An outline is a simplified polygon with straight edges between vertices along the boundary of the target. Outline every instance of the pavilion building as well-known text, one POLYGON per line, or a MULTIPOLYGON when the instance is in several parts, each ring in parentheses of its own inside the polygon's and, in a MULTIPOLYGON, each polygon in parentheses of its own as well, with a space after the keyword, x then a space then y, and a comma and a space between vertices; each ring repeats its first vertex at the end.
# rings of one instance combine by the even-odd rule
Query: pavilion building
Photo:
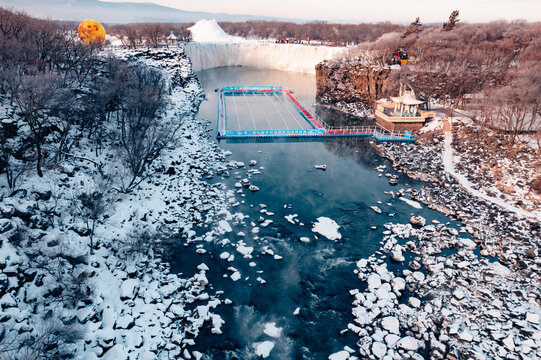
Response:
POLYGON ((399 97, 391 97, 391 103, 387 102, 377 102, 375 114, 376 118, 376 123, 388 130, 393 131, 416 131, 423 127, 427 120, 436 116, 435 112, 422 110, 418 108, 423 102, 423 101, 416 99, 414 92, 413 90, 403 92, 399 97))
POLYGON ((171 31, 171 32, 166 38, 168 47, 169 45, 178 44, 179 40, 181 39, 173 33, 173 31, 171 31))

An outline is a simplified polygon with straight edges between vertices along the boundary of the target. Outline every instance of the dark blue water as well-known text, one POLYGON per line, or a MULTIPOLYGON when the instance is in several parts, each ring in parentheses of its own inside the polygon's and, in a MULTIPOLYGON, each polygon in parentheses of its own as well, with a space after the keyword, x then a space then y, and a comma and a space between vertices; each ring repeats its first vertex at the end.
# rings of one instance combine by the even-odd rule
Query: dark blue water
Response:
MULTIPOLYGON (((345 345, 355 348, 357 336, 344 330, 352 322, 350 289, 362 287, 354 272, 356 260, 368 257, 378 249, 385 229, 382 225, 389 222, 408 223, 411 214, 423 215, 429 221, 434 219, 446 223, 449 219, 424 207, 420 211, 385 192, 421 185, 392 170, 389 163, 378 156, 366 138, 339 139, 335 138, 317 141, 221 142, 221 147, 232 152, 230 159, 247 163, 256 159, 257 166, 230 171, 230 178, 214 177, 210 182, 223 184, 224 189, 233 189, 237 178, 247 178, 249 169, 258 169, 261 173, 250 177, 250 182, 262 189, 254 194, 247 189, 235 195, 239 205, 230 209, 231 213, 240 212, 249 217, 233 227, 233 231, 218 238, 235 242, 242 240, 254 248, 253 259, 245 259, 229 244, 222 245, 216 241, 188 245, 178 244, 170 259, 174 271, 190 274, 196 272, 197 265, 203 262, 211 268, 207 275, 212 286, 210 292, 223 291, 222 299, 231 299, 232 305, 221 305, 215 310, 225 321, 221 335, 212 334, 209 325, 202 330, 193 349, 212 359, 243 359, 256 358, 253 343, 269 340, 275 343, 268 359, 326 359, 331 353, 342 350, 345 345), (332 241, 311 231, 313 222, 320 216, 330 217, 340 225, 341 240, 332 241), (391 186, 385 176, 380 177, 374 167, 387 164, 385 171, 399 175, 399 186, 391 186), (273 338, 263 333, 264 323, 274 322, 284 330, 279 338, 273 338), (237 282, 223 276, 231 265, 243 275, 237 282), (231 262, 218 258, 223 251, 235 254, 235 260, 231 262), (274 220, 267 228, 259 226, 259 217, 274 220), (290 224, 284 216, 297 214, 298 223, 290 224), (265 204, 273 216, 260 213, 260 204, 265 204), (195 255, 195 246, 202 246, 208 253, 195 255), (315 164, 327 164, 327 171, 314 169, 315 164), (371 209, 372 204, 379 206, 384 214, 377 214, 371 209), (269 248, 282 259, 260 252, 269 248), (299 237, 309 237, 310 243, 299 242, 299 237), (259 228, 259 233, 252 233, 252 224, 259 228), (265 285, 258 282, 258 276, 266 280, 265 285), (292 315, 296 308, 300 309, 298 315, 292 315), (246 236, 236 236, 241 231, 246 236)), ((215 87, 240 85, 270 85, 290 87, 306 105, 314 104, 315 80, 313 75, 235 67, 209 70, 197 74, 209 99, 201 105, 199 115, 215 127, 217 106, 215 87)), ((329 120, 348 121, 343 114, 328 110, 319 113, 329 120)))

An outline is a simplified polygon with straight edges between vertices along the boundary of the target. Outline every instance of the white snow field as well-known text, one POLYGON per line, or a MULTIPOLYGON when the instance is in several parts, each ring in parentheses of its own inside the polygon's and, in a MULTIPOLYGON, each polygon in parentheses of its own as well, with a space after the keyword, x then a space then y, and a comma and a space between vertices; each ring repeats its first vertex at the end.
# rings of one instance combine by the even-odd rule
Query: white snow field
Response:
POLYGON ((201 20, 189 29, 192 33, 192 41, 186 45, 185 50, 191 61, 194 72, 224 66, 243 66, 309 73, 315 73, 315 65, 320 62, 346 53, 347 47, 310 46, 297 44, 282 44, 268 43, 236 37, 226 34, 214 20, 201 20))
POLYGON ((209 20, 204 19, 199 21, 194 25, 188 29, 191 33, 193 42, 202 43, 229 43, 242 42, 247 40, 243 38, 230 35, 224 32, 215 19, 209 20))

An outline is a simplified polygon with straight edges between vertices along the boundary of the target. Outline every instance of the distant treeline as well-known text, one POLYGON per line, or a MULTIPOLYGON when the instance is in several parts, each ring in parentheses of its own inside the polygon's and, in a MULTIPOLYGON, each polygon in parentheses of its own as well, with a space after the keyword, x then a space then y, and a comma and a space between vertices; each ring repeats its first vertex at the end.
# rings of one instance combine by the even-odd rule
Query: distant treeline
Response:
MULTIPOLYGON (((300 24, 287 22, 265 21, 250 21, 246 22, 223 22, 219 23, 225 32, 232 35, 255 39, 269 39, 279 41, 287 40, 292 42, 299 41, 319 41, 334 45, 358 44, 363 42, 376 40, 385 33, 403 31, 405 27, 387 22, 375 24, 331 24, 319 21, 300 24)), ((113 25, 107 28, 110 34, 122 36, 128 47, 148 42, 152 44, 159 42, 165 42, 165 37, 172 32, 182 40, 190 40, 190 34, 188 28, 194 24, 190 23, 164 24, 160 23, 140 23, 136 24, 113 25)))
POLYGON ((106 30, 110 35, 114 35, 121 39, 124 45, 133 48, 139 45, 145 44, 152 47, 156 47, 158 44, 166 42, 166 38, 172 31, 177 38, 178 36, 180 41, 189 41, 191 34, 188 28, 195 24, 193 23, 136 23, 134 24, 125 24, 108 26, 106 30))
POLYGON ((287 22, 267 21, 250 21, 241 23, 223 22, 219 25, 229 34, 251 38, 274 39, 292 38, 298 40, 318 40, 339 45, 350 43, 358 44, 363 42, 377 40, 382 34, 393 32, 402 31, 405 27, 387 22, 373 24, 369 23, 355 24, 332 24, 322 21, 317 21, 300 24, 287 22))

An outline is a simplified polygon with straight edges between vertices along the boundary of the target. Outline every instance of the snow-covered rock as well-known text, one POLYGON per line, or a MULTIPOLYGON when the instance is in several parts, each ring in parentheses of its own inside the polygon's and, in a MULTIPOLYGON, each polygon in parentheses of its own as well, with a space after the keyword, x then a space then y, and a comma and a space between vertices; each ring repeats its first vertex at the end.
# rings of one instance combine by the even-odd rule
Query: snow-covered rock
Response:
POLYGON ((382 328, 390 332, 391 333, 398 334, 400 333, 399 328, 399 319, 393 316, 388 316, 383 318, 382 317, 381 324, 382 328))
POLYGON ((121 292, 120 297, 122 300, 129 299, 133 299, 137 293, 139 289, 139 281, 136 279, 127 279, 122 283, 121 288, 121 292))

